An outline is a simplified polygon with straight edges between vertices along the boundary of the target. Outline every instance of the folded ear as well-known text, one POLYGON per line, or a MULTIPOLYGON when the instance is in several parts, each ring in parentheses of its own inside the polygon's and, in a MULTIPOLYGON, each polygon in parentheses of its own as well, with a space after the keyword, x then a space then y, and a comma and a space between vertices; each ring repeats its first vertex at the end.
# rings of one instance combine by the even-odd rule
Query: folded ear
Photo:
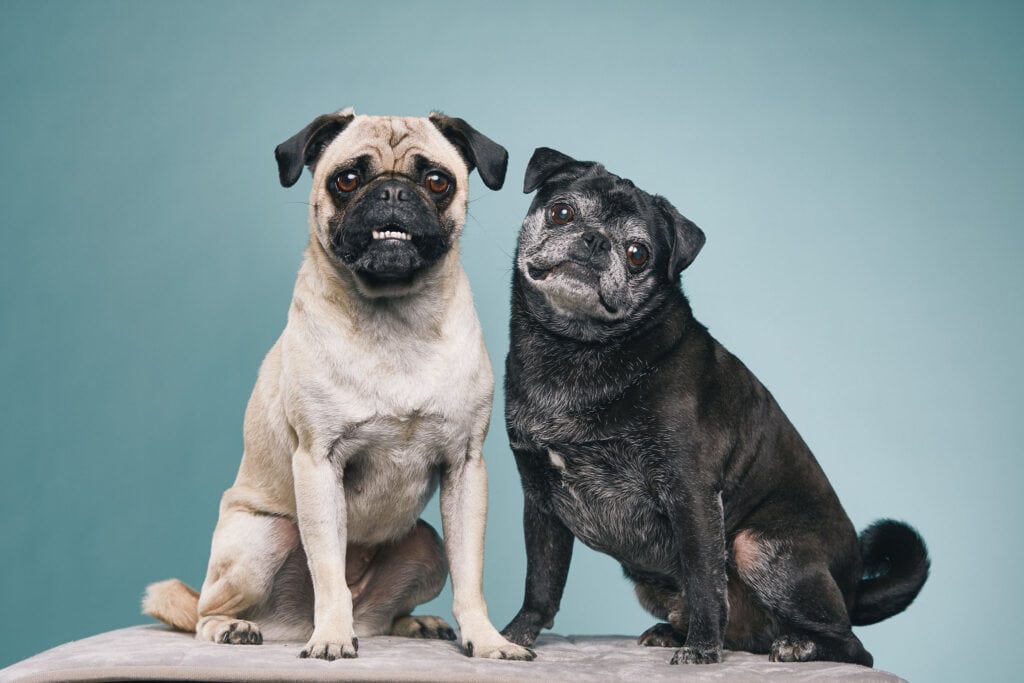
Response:
POLYGON ((578 163, 575 159, 556 150, 545 147, 538 147, 534 152, 527 166, 524 181, 524 193, 529 193, 534 191, 558 170, 571 164, 578 163))
POLYGON ((507 169, 508 155, 506 149, 477 131, 463 119, 447 116, 438 112, 432 112, 428 117, 438 130, 454 145, 468 165, 470 171, 476 168, 485 185, 491 190, 499 190, 503 185, 507 169))
POLYGON ((338 112, 319 116, 303 129, 275 148, 275 156, 278 166, 280 183, 285 187, 290 187, 296 183, 301 175, 304 165, 312 170, 323 152, 333 139, 344 130, 354 118, 355 114, 351 107, 338 112))
POLYGON ((671 251, 668 266, 668 280, 674 280, 678 278, 680 273, 693 262, 705 243, 705 236, 702 230, 678 211, 671 203, 661 196, 655 196, 654 201, 655 205, 667 224, 668 238, 671 251))

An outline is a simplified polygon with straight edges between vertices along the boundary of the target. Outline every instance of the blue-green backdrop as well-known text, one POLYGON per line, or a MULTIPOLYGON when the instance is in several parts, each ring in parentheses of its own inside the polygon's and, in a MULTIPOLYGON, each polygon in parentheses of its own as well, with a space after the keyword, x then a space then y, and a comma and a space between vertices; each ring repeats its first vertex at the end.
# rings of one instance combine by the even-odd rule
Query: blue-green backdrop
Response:
MULTIPOLYGON (((278 186, 272 149, 318 114, 353 104, 359 112, 422 115, 435 108, 466 119, 510 150, 507 188, 492 194, 475 178, 463 253, 498 378, 506 348, 510 257, 528 198, 518 191, 530 152, 541 144, 602 162, 650 191, 664 194, 708 233, 707 247, 683 279, 699 318, 767 384, 815 451, 858 528, 883 515, 915 523, 931 546, 934 573, 917 602, 904 614, 858 632, 880 666, 916 680, 1006 679, 1018 637, 1021 488, 1024 210, 1024 12, 1020 3, 899 2, 561 3, 7 2, 0 3, 0 307, 0 666, 72 638, 143 622, 137 603, 146 582, 173 576, 201 583, 220 492, 232 482, 240 455, 242 414, 259 362, 281 330, 304 243, 308 175, 292 190, 278 186)), ((501 627, 519 607, 525 570, 518 480, 503 432, 500 392, 485 452, 491 481, 485 587, 493 620, 501 627)), ((613 561, 579 545, 556 631, 636 634, 650 624, 613 561)), ((449 614, 448 589, 429 609, 449 614)))

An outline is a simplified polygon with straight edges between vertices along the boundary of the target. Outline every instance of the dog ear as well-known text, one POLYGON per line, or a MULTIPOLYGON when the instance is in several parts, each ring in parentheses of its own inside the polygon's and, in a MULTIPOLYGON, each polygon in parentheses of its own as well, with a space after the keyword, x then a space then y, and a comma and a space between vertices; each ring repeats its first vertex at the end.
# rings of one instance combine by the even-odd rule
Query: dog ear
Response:
POLYGON ((508 154, 505 148, 480 133, 463 119, 447 116, 438 112, 432 112, 429 116, 430 120, 446 139, 454 145, 468 165, 470 172, 475 167, 484 183, 489 189, 498 190, 503 186, 508 164, 508 154))
POLYGON ((551 148, 539 147, 534 152, 527 166, 524 181, 524 193, 529 193, 534 191, 557 171, 568 165, 581 163, 571 157, 551 148))
POLYGON ((275 148, 275 156, 278 165, 280 184, 285 187, 290 187, 296 183, 300 177, 304 166, 308 166, 311 170, 330 142, 348 126, 356 115, 351 107, 338 112, 319 116, 303 129, 275 148))
POLYGON ((680 273, 693 262, 705 243, 705 235, 701 229, 683 215, 669 202, 663 197, 655 195, 654 202, 656 207, 666 222, 670 249, 670 253, 668 265, 668 278, 672 281, 678 278, 680 273))

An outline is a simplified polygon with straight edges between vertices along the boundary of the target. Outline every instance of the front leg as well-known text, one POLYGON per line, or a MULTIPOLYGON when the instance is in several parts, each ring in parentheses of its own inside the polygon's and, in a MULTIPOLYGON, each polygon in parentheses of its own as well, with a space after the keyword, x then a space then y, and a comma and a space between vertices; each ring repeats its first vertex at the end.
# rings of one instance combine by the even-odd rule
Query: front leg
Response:
POLYGON ((527 569, 526 586, 523 604, 518 613, 502 631, 503 635, 513 642, 527 646, 532 645, 542 628, 551 628, 562 597, 571 561, 574 539, 572 532, 553 514, 541 508, 537 492, 532 491, 528 479, 535 466, 530 452, 515 449, 515 454, 524 485, 524 533, 527 556, 527 569))
POLYGON ((354 634, 352 597, 346 581, 347 516, 343 483, 339 473, 329 460, 327 449, 315 451, 300 446, 293 456, 292 465, 295 489, 297 518, 300 535, 306 553, 314 591, 314 628, 311 638, 299 656, 333 660, 339 658, 353 658, 357 656, 358 642, 354 634))
MULTIPOLYGON (((688 482, 679 485, 672 500, 666 502, 672 511, 677 543, 679 548, 684 594, 689 613, 688 624, 672 624, 680 631, 687 632, 685 643, 673 656, 671 663, 703 664, 721 662, 724 633, 728 617, 725 537, 721 493, 710 486, 688 482)), ((674 616, 679 619, 681 615, 669 615, 670 623, 674 616)))
POLYGON ((482 591, 483 554, 487 507, 487 477, 480 444, 470 445, 465 454, 450 458, 441 481, 441 509, 445 548, 448 556, 453 593, 452 613, 458 623, 463 647, 469 656, 505 659, 532 660, 536 655, 530 650, 509 642, 498 632, 489 619, 482 591))

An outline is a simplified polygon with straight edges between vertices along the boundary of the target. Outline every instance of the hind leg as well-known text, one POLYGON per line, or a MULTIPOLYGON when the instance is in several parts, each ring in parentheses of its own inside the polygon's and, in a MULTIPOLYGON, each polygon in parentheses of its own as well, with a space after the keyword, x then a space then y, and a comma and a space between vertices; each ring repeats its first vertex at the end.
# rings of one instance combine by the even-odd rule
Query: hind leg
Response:
POLYGON ((229 489, 222 502, 220 516, 214 533, 208 569, 198 603, 197 639, 236 644, 258 644, 263 641, 259 626, 246 618, 267 600, 276 574, 287 557, 299 543, 298 529, 292 520, 279 516, 255 513, 252 508, 240 504, 236 493, 229 489))
POLYGON ((447 563, 441 539, 432 527, 420 519, 411 531, 396 542, 371 549, 350 547, 347 571, 349 584, 353 597, 353 612, 355 633, 360 636, 387 634, 418 638, 455 639, 455 631, 440 618, 431 616, 410 616, 416 606, 438 596, 447 578, 447 563))
POLYGON ((642 606, 655 617, 664 621, 654 625, 638 637, 638 644, 650 647, 670 647, 679 648, 685 644, 688 620, 685 601, 681 591, 634 578, 635 582, 634 590, 642 606))
POLYGON ((768 610, 776 623, 777 632, 770 648, 770 661, 800 661, 821 660, 847 662, 871 666, 874 660, 853 633, 844 596, 829 569, 828 563, 813 550, 819 546, 817 539, 793 536, 784 540, 774 539, 746 529, 736 536, 733 546, 737 574, 768 610))

